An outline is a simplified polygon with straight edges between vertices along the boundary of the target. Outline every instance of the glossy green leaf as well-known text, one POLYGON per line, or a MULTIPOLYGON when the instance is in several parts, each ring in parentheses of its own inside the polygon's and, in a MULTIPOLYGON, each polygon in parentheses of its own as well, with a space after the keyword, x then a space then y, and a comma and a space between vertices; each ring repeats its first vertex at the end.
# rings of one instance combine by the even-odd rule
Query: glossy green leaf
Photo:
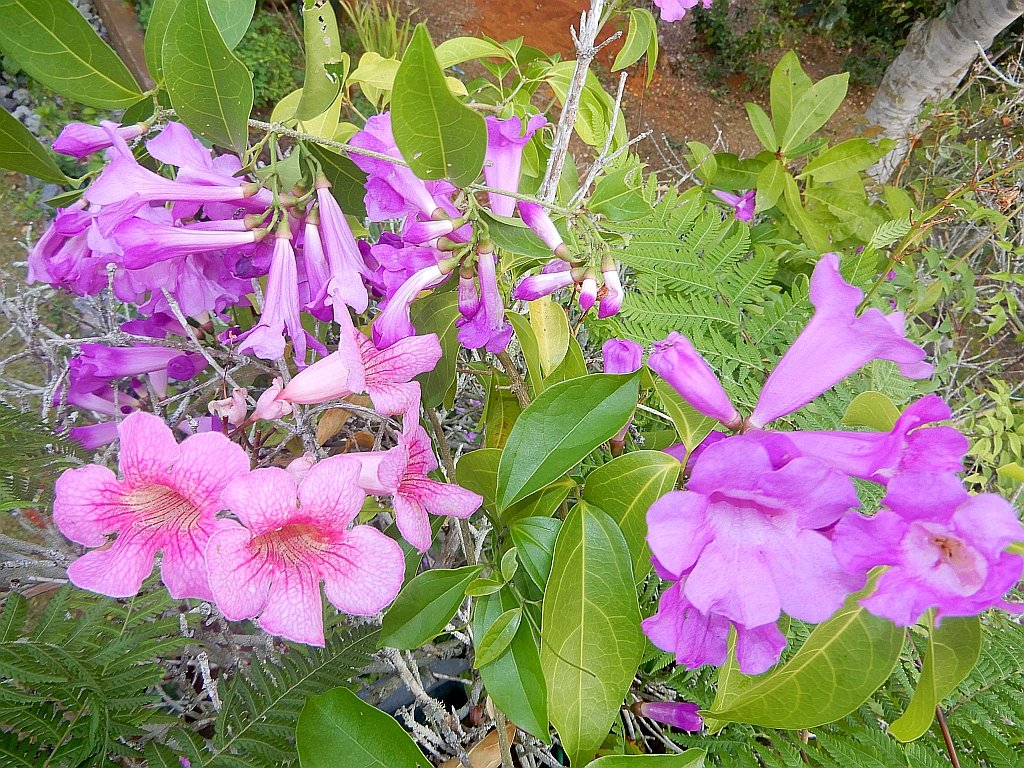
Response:
POLYGON ((141 99, 141 92, 135 80, 123 62, 97 34, 77 9, 67 0, 0 0, 0 51, 15 61, 30 77, 69 99, 91 107, 110 109, 126 108, 141 99))
POLYGON ((436 58, 426 27, 421 23, 416 28, 396 76, 392 96, 391 120, 396 143, 403 156, 417 176, 424 179, 448 178, 458 186, 465 186, 477 179, 483 164, 487 140, 487 134, 483 116, 463 105, 451 92, 436 58))
POLYGON ((521 219, 501 216, 494 214, 486 209, 480 209, 481 218, 488 224, 488 232, 490 237, 498 247, 510 253, 537 259, 550 259, 552 255, 551 249, 546 246, 534 232, 525 225, 521 219))
POLYGON ((606 738, 627 693, 643 655, 644 643, 628 545, 612 518, 600 510, 581 501, 570 512, 559 532, 543 604, 541 662, 549 694, 549 716, 574 767, 589 763, 606 738))
POLYGON ((755 134, 764 148, 770 152, 774 153, 779 150, 779 145, 775 130, 770 119, 763 109, 758 104, 747 102, 745 106, 750 122, 755 134))
POLYGON ((494 593, 501 589, 505 584, 504 580, 491 578, 486 578, 482 579, 474 579, 466 588, 465 595, 469 597, 479 597, 489 595, 494 593))
POLYGON ((335 100, 339 93, 342 84, 337 72, 333 71, 342 61, 342 52, 338 23, 330 0, 304 0, 302 8, 303 32, 305 47, 305 73, 301 99, 294 115, 300 120, 309 120, 325 112, 335 100))
POLYGON ((631 178, 638 175, 633 167, 612 172, 599 179, 587 204, 588 209, 593 212, 602 214, 615 221, 626 221, 636 219, 650 214, 652 209, 644 197, 642 190, 631 178))
POLYGON ((635 408, 639 391, 639 373, 621 375, 595 374, 562 382, 547 389, 536 398, 517 420, 507 440, 498 468, 497 507, 502 510, 552 482, 564 474, 594 449, 613 436, 624 426, 635 408))
POLYGON ((488 513, 495 514, 494 498, 497 482, 497 468, 500 458, 501 450, 496 448, 487 448, 470 451, 460 457, 456 467, 456 480, 459 485, 478 494, 483 497, 483 507, 488 513))
POLYGON ((802 143, 823 126, 842 104, 847 92, 849 73, 843 73, 829 76, 813 84, 799 99, 794 106, 792 116, 783 134, 781 146, 784 153, 788 153, 802 143))
POLYGON ((788 51, 781 58, 772 73, 770 84, 770 101, 772 116, 778 134, 785 135, 797 102, 811 86, 812 82, 801 67, 798 57, 794 51, 788 51))
POLYGON ((163 43, 163 66, 164 80, 171 103, 179 119, 196 133, 211 142, 241 153, 248 144, 248 120, 253 104, 253 87, 251 74, 225 44, 213 20, 205 0, 180 0, 171 18, 163 43))
POLYGON ((582 350, 576 338, 570 337, 565 356, 561 363, 544 380, 544 386, 549 387, 560 382, 584 376, 588 373, 582 350))
POLYGON ((325 176, 331 184, 331 192, 345 213, 358 218, 366 216, 365 201, 364 203, 366 175, 349 158, 317 144, 307 143, 307 147, 320 164, 325 176))
POLYGON ((715 179, 717 172, 717 161, 715 155, 708 146, 700 142, 692 141, 686 143, 691 155, 690 164, 695 174, 698 178, 706 183, 710 183, 715 179))
POLYGON ((568 477, 560 477, 549 485, 506 508, 500 516, 501 522, 506 525, 510 524, 520 519, 530 517, 549 517, 555 513, 567 497, 577 486, 574 480, 568 477))
POLYGON ((230 49, 234 49, 246 34, 255 12, 256 0, 208 0, 211 14, 224 42, 230 49))
POLYGON ((525 572, 539 589, 543 590, 549 576, 556 538, 562 524, 562 519, 546 517, 530 517, 521 519, 512 524, 510 531, 525 572))
POLYGON ((487 448, 500 448, 504 447, 514 427, 522 412, 517 397, 510 390, 510 386, 506 377, 492 369, 490 384, 484 409, 484 420, 485 444, 487 448))
POLYGON ((432 569, 417 576, 405 585, 394 602, 385 614, 381 632, 381 646, 407 650, 417 648, 429 641, 442 631, 454 615, 464 599, 467 586, 478 576, 482 569, 478 566, 469 566, 453 570, 432 569))
POLYGON ((522 607, 516 607, 506 611, 499 616, 477 642, 474 666, 479 669, 498 659, 509 647, 520 626, 523 616, 522 607))
POLYGON ((741 160, 733 154, 723 152, 714 154, 716 173, 714 177, 714 185, 719 188, 740 190, 756 188, 759 174, 765 163, 757 158, 745 158, 741 160))
POLYGON ((829 236, 820 223, 813 218, 804 207, 799 189, 794 178, 788 173, 783 174, 784 190, 783 196, 778 202, 779 207, 802 236, 807 246, 814 250, 824 252, 828 248, 829 236))
MULTIPOLYGON (((549 743, 547 704, 547 690, 541 667, 539 649, 529 621, 523 620, 520 624, 506 652, 479 669, 480 678, 495 705, 518 727, 549 743)), ((499 617, 510 610, 520 606, 517 598, 507 589, 477 600, 474 605, 473 632, 476 638, 484 637, 499 617)))
POLYGON ((496 58, 509 59, 509 54, 504 48, 491 41, 468 36, 460 36, 443 41, 436 47, 435 52, 440 68, 445 69, 472 60, 482 58, 496 58))
POLYGON ((781 160, 774 158, 763 166, 758 176, 756 187, 756 208, 760 211, 764 211, 774 207, 784 191, 785 177, 789 174, 781 160))
POLYGON ((57 166, 49 150, 42 146, 27 128, 5 110, 0 110, 0 167, 25 174, 46 181, 60 184, 70 182, 57 166))
POLYGON ((174 12, 177 10, 180 0, 154 0, 144 39, 144 55, 149 73, 157 83, 163 83, 163 42, 174 12))
POLYGON ((892 146, 888 140, 874 144, 863 138, 853 138, 830 147, 808 163, 801 172, 800 177, 809 176, 819 183, 833 182, 865 170, 885 154, 892 146))
POLYGON ((904 630, 887 620, 870 614, 856 602, 866 594, 862 591, 851 596, 844 607, 832 618, 816 627, 804 644, 788 663, 761 677, 756 684, 746 688, 721 711, 713 711, 709 714, 715 719, 785 729, 810 728, 840 719, 860 706, 887 679, 899 657, 904 638, 904 630))
POLYGON ((433 369, 417 376, 415 380, 421 384, 421 402, 424 407, 435 407, 441 405, 446 393, 456 379, 459 348, 455 323, 459 317, 457 302, 458 296, 456 291, 444 291, 439 293, 434 293, 412 304, 410 316, 414 326, 420 335, 432 333, 436 334, 440 342, 442 353, 440 360, 433 369))
POLYGON ((690 749, 681 754, 649 755, 610 755, 602 757, 590 764, 591 768, 701 768, 705 765, 706 751, 690 749))
POLYGON ((525 361, 529 383, 535 395, 540 394, 545 387, 538 340, 532 326, 527 318, 514 312, 507 312, 506 316, 513 328, 525 361))
POLYGON ((982 645, 982 628, 978 616, 943 618, 939 627, 932 625, 928 636, 927 647, 917 687, 903 715, 889 726, 889 732, 900 741, 911 741, 925 734, 932 723, 938 706, 974 668, 980 656, 982 645))
POLYGON ((701 413, 683 399, 665 380, 658 378, 655 381, 655 388, 665 410, 672 421, 687 452, 692 452, 714 429, 719 422, 701 413))
POLYGON ((671 456, 659 451, 642 450, 624 454, 594 471, 587 477, 583 499, 605 511, 618 525, 627 543, 631 554, 635 579, 639 584, 651 569, 651 554, 646 541, 646 514, 651 505, 659 498, 673 489, 682 467, 681 463, 671 456))
POLYGON ((502 556, 499 569, 502 579, 506 582, 511 581, 514 577, 519 568, 518 551, 515 546, 511 546, 502 556))
POLYGON ((886 432, 891 430, 899 417, 900 412, 896 405, 884 394, 880 392, 870 390, 861 393, 856 396, 847 408, 842 420, 843 425, 867 427, 876 431, 886 432))
POLYGON ((390 716, 358 698, 350 689, 339 687, 307 699, 299 715, 295 734, 301 768, 337 768, 342 755, 345 768, 430 768, 431 764, 399 723, 390 716))
POLYGON ((530 323, 537 341, 537 348, 542 376, 547 377, 564 359, 569 346, 570 332, 568 320, 565 310, 548 296, 528 302, 530 323))
POLYGON ((634 8, 629 10, 629 24, 625 42, 613 62, 612 71, 619 71, 637 62, 646 53, 648 57, 646 83, 650 84, 654 74, 658 56, 658 37, 656 20, 651 12, 645 8, 634 8))

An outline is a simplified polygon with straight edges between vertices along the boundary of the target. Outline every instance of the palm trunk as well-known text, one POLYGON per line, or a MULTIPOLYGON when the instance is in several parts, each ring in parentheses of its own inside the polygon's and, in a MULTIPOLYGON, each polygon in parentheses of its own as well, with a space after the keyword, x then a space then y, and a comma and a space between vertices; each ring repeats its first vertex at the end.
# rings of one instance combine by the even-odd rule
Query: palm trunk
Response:
POLYGON ((951 94, 978 54, 976 42, 986 49, 990 47, 995 37, 1024 13, 1024 0, 961 0, 947 16, 916 23, 911 31, 904 49, 887 70, 873 101, 865 114, 869 122, 882 128, 883 134, 897 141, 897 146, 868 171, 880 182, 887 180, 903 160, 909 149, 909 139, 925 101, 943 99, 951 94))

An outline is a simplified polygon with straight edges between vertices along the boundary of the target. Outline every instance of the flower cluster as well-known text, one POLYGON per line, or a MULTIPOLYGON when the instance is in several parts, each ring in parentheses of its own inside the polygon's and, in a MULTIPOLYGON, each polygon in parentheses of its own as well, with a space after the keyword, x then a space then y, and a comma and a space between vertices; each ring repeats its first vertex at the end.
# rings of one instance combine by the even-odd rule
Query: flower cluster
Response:
POLYGON ((861 602, 870 611, 907 627, 931 609, 937 617, 973 615, 994 606, 1017 610, 1001 598, 1021 578, 1024 558, 1006 552, 1007 545, 1024 539, 1024 530, 1007 502, 994 494, 968 495, 957 475, 969 445, 954 428, 937 424, 950 418, 949 408, 934 394, 912 403, 888 433, 765 431, 766 425, 796 410, 874 358, 894 361, 906 377, 925 378, 932 373, 922 350, 904 337, 902 316, 871 309, 856 315, 863 294, 840 278, 837 258, 829 253, 816 265, 811 281, 812 318, 769 376, 751 415, 742 417, 710 368, 685 337, 675 334, 656 344, 648 364, 698 410, 738 434, 717 433, 687 456, 687 490, 670 492, 654 503, 648 513, 648 539, 658 574, 673 584, 663 593, 658 612, 643 623, 653 643, 676 654, 678 663, 691 667, 725 662, 730 629, 735 630, 737 658, 741 671, 756 675, 776 663, 786 640, 776 624, 783 613, 803 621, 820 623, 838 610, 850 594, 866 586, 869 569, 885 567, 873 593, 861 602), (853 477, 886 486, 881 512, 869 518, 861 514, 853 477))

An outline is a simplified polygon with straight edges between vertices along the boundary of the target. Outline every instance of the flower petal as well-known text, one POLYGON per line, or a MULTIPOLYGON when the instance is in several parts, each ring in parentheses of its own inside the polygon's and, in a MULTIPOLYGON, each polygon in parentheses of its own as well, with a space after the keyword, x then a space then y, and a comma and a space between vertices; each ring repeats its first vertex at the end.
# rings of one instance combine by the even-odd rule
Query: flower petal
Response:
POLYGON ((108 468, 97 465, 89 465, 65 471, 56 482, 53 510, 54 522, 63 535, 75 542, 91 547, 102 546, 106 541, 106 536, 128 525, 135 517, 127 507, 123 506, 120 483, 108 468))
POLYGON ((323 622, 323 608, 318 578, 314 572, 305 567, 286 567, 275 570, 270 593, 266 605, 256 621, 264 631, 300 643, 320 647, 325 645, 323 622))
POLYGON ((323 460, 312 467, 297 489, 303 517, 313 521, 320 529, 333 530, 341 534, 358 515, 366 495, 359 484, 360 465, 342 456, 335 456, 323 460))
POLYGON ((271 573, 265 558, 253 552, 249 546, 252 536, 251 532, 236 523, 229 521, 229 526, 211 536, 206 549, 206 556, 209 572, 209 583, 218 607, 227 619, 234 621, 254 618, 265 608, 270 590, 271 573))
POLYGON ((326 598, 339 610, 353 615, 371 615, 380 611, 393 601, 401 588, 404 578, 405 566, 403 553, 397 542, 370 526, 360 525, 350 530, 341 543, 330 548, 331 558, 324 557, 321 570, 326 598))
POLYGON ((119 467, 124 478, 133 484, 152 480, 161 481, 165 479, 168 471, 176 462, 179 456, 179 447, 170 428, 157 416, 142 412, 134 412, 126 417, 119 425, 118 432, 120 439, 119 467))
POLYGON ((197 505, 203 513, 214 514, 222 509, 220 494, 232 480, 247 475, 250 468, 249 457, 243 449, 221 433, 209 432, 194 435, 187 438, 180 444, 180 457, 171 471, 172 485, 197 505))
POLYGON ((90 551, 73 562, 68 569, 68 577, 75 586, 112 597, 130 597, 138 593, 144 580, 152 573, 156 552, 162 544, 160 537, 125 533, 118 536, 108 549, 90 551))
POLYGON ((222 493, 222 503, 229 509, 255 534, 261 534, 281 527, 296 514, 297 500, 296 482, 292 475, 282 468, 272 467, 257 469, 231 482, 222 493))

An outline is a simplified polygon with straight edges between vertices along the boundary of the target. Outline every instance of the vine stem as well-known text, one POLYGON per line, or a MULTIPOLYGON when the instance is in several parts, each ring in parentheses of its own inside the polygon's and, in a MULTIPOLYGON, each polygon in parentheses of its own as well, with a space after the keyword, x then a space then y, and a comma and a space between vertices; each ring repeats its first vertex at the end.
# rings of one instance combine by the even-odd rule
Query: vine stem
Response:
POLYGON ((510 381, 512 390, 519 402, 521 408, 525 410, 530 403, 526 388, 525 383, 514 362, 504 349, 496 355, 510 381))
POLYGON ((948 755, 953 768, 960 768, 960 764, 946 719, 941 707, 936 707, 936 717, 938 721, 948 755))

